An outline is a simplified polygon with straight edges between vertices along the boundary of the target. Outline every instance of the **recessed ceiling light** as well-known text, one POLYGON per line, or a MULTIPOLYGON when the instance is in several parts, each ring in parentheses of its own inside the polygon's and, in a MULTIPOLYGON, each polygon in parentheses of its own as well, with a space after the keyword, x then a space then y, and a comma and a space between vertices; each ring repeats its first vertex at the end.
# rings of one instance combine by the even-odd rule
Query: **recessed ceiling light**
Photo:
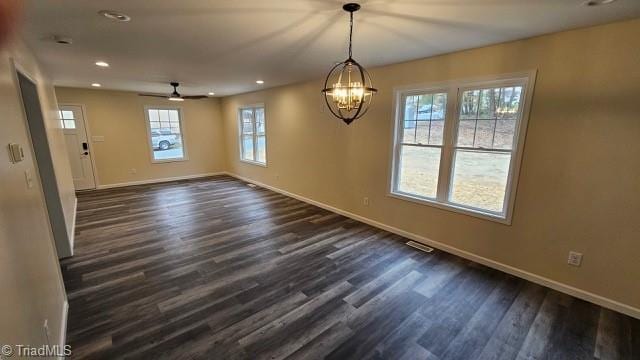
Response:
POLYGON ((102 10, 97 13, 109 19, 120 22, 129 22, 131 19, 131 17, 125 14, 116 11, 108 10, 102 10))
POLYGON ((101 84, 99 83, 92 83, 91 86, 94 87, 101 87, 101 84))
POLYGON ((70 45, 73 43, 73 39, 69 37, 65 36, 55 35, 53 37, 53 41, 59 44, 66 45, 70 45))
POLYGON ((209 92, 208 94, 209 96, 213 96, 216 94, 213 92, 209 92))
POLYGON ((597 6, 609 4, 617 0, 589 0, 583 3, 583 4, 587 6, 597 6))
POLYGON ((107 62, 103 61, 98 61, 94 64, 100 67, 108 67, 110 66, 107 62))
POLYGON ((264 84, 264 81, 262 80, 257 80, 256 83, 259 84, 264 84))

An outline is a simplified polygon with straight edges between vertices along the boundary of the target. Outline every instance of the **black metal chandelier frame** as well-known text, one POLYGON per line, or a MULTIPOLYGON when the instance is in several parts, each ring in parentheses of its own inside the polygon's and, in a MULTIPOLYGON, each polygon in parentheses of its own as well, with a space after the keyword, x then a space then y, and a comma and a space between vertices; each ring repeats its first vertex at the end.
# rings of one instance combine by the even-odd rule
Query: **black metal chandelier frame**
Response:
MULTIPOLYGON (((356 3, 348 3, 343 6, 344 10, 350 13, 350 25, 349 40, 348 57, 345 61, 338 63, 331 68, 325 80, 324 87, 322 91, 327 106, 333 115, 348 124, 365 115, 370 107, 373 97, 377 90, 371 86, 371 78, 367 70, 355 60, 353 59, 352 54, 353 20, 353 12, 360 10, 360 5, 356 3), (362 89, 362 93, 358 102, 358 106, 344 111, 338 106, 335 110, 331 105, 331 100, 328 98, 333 95, 336 88, 329 85, 331 77, 340 73, 339 78, 341 79, 346 70, 349 74, 354 66, 358 71, 362 86, 357 89, 362 89)), ((350 83, 348 87, 342 87, 351 91, 353 88, 350 83)))

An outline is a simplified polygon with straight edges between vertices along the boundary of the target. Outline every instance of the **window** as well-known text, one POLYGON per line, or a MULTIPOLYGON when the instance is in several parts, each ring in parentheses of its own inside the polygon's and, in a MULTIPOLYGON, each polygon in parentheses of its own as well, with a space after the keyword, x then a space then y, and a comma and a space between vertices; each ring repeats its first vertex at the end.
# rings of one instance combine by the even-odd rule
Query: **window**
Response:
POLYGON ((73 111, 63 110, 59 110, 59 118, 60 118, 63 129, 75 129, 76 125, 73 111))
POLYGON ((404 96, 403 107, 402 132, 400 142, 400 165, 398 171, 398 177, 397 190, 403 193, 414 194, 422 197, 436 199, 438 175, 443 144, 443 136, 447 97, 447 93, 437 92, 428 93, 408 94, 404 96))
POLYGON ((471 83, 450 83, 445 86, 428 90, 398 91, 396 95, 397 105, 396 131, 391 191, 392 195, 487 218, 509 222, 519 158, 519 146, 522 142, 526 128, 525 103, 529 101, 532 86, 529 74, 522 77, 471 83))
POLYGON ((239 110, 240 153, 240 159, 246 162, 255 163, 261 165, 266 165, 266 134, 265 113, 264 106, 260 105, 256 106, 244 107, 239 110))
POLYGON ((152 162, 162 162, 187 160, 186 151, 183 134, 183 129, 180 109, 176 108, 147 108, 146 113, 149 142, 151 148, 152 158, 152 162))

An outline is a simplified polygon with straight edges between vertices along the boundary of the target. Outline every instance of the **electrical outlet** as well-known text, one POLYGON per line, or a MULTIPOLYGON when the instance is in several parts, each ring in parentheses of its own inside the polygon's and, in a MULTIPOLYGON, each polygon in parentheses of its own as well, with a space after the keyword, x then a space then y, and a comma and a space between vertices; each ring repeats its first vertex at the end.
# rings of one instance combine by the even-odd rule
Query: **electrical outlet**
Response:
POLYGON ((370 202, 369 203, 369 199, 368 197, 364 197, 363 199, 363 203, 365 206, 369 206, 370 202))
POLYGON ((34 180, 30 171, 28 169, 24 171, 25 179, 27 185, 27 189, 28 187, 30 189, 34 187, 34 180))
POLYGON ((569 253, 568 260, 568 264, 577 267, 581 265, 583 255, 584 254, 573 251, 570 251, 569 253))

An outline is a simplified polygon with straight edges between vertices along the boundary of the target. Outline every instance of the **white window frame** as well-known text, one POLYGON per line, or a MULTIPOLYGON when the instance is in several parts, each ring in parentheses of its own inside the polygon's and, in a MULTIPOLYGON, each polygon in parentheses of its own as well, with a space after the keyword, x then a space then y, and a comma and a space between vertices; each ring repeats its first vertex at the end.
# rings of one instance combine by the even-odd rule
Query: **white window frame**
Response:
POLYGON ((264 103, 259 103, 257 104, 245 105, 238 107, 238 126, 239 158, 241 162, 264 167, 267 167, 268 158, 267 149, 268 145, 267 126, 267 122, 266 109, 264 103), (265 132, 264 130, 265 144, 265 162, 256 161, 258 150, 257 144, 258 134, 256 126, 255 115, 252 122, 253 130, 253 160, 244 159, 243 154, 244 154, 243 131, 243 123, 242 114, 243 110, 251 110, 255 113, 256 108, 262 108, 264 113, 264 124, 265 132))
POLYGON ((394 88, 394 101, 393 136, 392 141, 388 195, 392 197, 497 222, 508 225, 512 222, 513 211, 519 174, 536 76, 536 70, 507 74, 464 80, 458 80, 436 83, 406 86, 394 88), (453 166, 455 166, 454 157, 459 119, 459 104, 464 91, 473 88, 509 86, 522 86, 523 106, 520 106, 520 121, 516 124, 515 137, 511 153, 511 158, 502 212, 500 213, 451 202, 449 198, 452 185, 453 166), (436 198, 430 198, 398 191, 398 181, 403 131, 404 99, 410 95, 432 93, 443 92, 447 94, 447 102, 441 155, 436 198))
POLYGON ((182 107, 177 106, 148 105, 144 106, 145 121, 147 132, 148 148, 151 162, 155 164, 187 161, 189 160, 188 156, 186 134, 183 114, 182 107), (154 159, 154 152, 149 115, 149 110, 177 110, 179 118, 179 125, 181 137, 183 153, 183 157, 179 158, 161 159, 154 159))

